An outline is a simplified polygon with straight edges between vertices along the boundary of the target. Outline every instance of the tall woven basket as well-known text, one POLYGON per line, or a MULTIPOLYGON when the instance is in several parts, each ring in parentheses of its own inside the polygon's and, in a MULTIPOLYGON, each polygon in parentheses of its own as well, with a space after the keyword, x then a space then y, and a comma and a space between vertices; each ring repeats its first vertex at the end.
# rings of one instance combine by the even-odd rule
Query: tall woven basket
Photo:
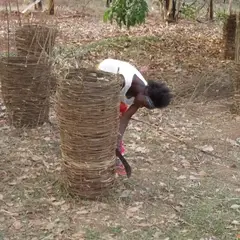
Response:
POLYGON ((33 55, 38 56, 46 54, 46 55, 50 55, 52 52, 55 41, 57 35, 57 31, 55 27, 53 26, 46 25, 32 24, 27 24, 18 28, 15 33, 15 38, 17 51, 19 56, 33 55))
POLYGON ((116 76, 104 72, 87 69, 74 69, 69 72, 64 80, 61 81, 58 87, 56 97, 56 111, 59 123, 61 140, 62 162, 63 178, 65 185, 71 193, 79 195, 80 197, 93 198, 105 195, 113 185, 115 176, 114 171, 116 157, 115 152, 117 140, 119 121, 119 107, 120 85, 116 76))
POLYGON ((43 63, 39 62, 38 58, 32 57, 28 59, 24 57, 7 57, 1 59, 0 65, 1 79, 1 88, 3 100, 6 107, 6 111, 9 122, 14 126, 18 128, 25 127, 35 127, 42 124, 48 120, 49 116, 50 85, 49 80, 50 69, 49 66, 43 63))

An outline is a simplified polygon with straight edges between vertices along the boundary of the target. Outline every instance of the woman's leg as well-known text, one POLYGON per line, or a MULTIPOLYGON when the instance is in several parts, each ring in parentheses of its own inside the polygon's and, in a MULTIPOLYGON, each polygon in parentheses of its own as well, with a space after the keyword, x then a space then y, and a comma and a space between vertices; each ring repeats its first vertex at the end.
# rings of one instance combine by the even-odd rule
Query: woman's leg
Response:
MULTIPOLYGON (((116 161, 116 173, 119 175, 126 175, 126 172, 124 167, 121 161, 117 158, 116 161)), ((121 102, 120 107, 120 117, 121 117, 123 113, 127 111, 128 107, 127 105, 121 102)), ((121 148, 120 151, 123 156, 125 154, 125 150, 124 145, 122 140, 121 144, 121 148)))

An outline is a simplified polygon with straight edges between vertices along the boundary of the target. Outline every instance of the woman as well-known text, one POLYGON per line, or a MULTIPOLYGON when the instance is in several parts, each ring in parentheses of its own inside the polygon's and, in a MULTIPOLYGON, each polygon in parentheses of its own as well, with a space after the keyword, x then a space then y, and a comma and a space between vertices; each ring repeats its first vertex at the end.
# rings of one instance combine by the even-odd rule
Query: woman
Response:
MULTIPOLYGON (((127 62, 115 59, 108 58, 104 60, 99 64, 97 68, 103 71, 122 75, 124 79, 120 95, 121 104, 120 105, 120 123, 118 144, 118 148, 123 155, 125 151, 122 142, 122 140, 124 133, 131 118, 137 111, 140 108, 144 107, 151 110, 157 108, 162 108, 167 107, 170 103, 172 96, 168 87, 164 83, 152 81, 146 81, 142 75, 134 66, 127 62)), ((116 172, 120 175, 126 175, 124 167, 120 161, 117 161, 117 165, 116 172)))

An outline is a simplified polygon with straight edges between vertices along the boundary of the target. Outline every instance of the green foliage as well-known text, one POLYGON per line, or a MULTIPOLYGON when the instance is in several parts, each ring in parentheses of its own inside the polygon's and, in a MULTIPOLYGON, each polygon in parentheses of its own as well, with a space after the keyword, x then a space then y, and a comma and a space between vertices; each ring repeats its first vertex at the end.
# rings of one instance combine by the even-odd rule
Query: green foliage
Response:
POLYGON ((227 20, 228 16, 228 14, 224 11, 226 10, 222 11, 217 11, 216 14, 216 20, 220 21, 221 22, 225 22, 227 20))
POLYGON ((197 10, 195 6, 191 4, 186 4, 182 6, 181 11, 181 12, 184 17, 184 18, 189 19, 194 19, 196 14, 196 10, 197 10))
MULTIPOLYGON (((8 53, 6 52, 0 52, 0 57, 8 57, 8 53)), ((17 53, 15 52, 9 52, 9 55, 10 57, 17 56, 17 53)))
POLYGON ((120 28, 124 25, 129 29, 131 26, 135 26, 135 25, 144 23, 145 21, 146 16, 148 12, 148 6, 146 0, 113 0, 111 7, 105 11, 104 16, 104 22, 110 21, 111 25, 115 20, 120 28))

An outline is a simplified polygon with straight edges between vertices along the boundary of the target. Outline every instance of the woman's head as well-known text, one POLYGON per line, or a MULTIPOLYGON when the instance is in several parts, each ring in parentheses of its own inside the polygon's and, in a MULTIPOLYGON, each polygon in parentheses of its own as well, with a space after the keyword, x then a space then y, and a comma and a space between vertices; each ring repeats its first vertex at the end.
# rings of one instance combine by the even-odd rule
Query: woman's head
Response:
POLYGON ((170 90, 164 83, 152 81, 148 81, 148 86, 146 86, 145 91, 138 94, 135 98, 135 104, 139 105, 141 107, 145 107, 149 109, 159 108, 163 108, 168 106, 169 105, 172 98, 172 93, 171 95, 170 90))

